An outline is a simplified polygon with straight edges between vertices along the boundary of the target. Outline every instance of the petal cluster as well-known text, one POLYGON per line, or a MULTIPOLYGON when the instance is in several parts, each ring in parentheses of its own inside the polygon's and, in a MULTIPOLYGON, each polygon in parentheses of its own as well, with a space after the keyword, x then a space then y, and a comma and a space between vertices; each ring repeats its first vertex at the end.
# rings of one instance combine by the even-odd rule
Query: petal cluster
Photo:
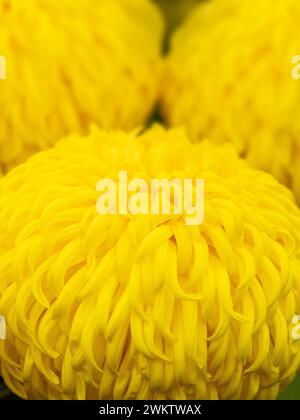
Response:
POLYGON ((215 146, 207 142, 192 144, 181 130, 166 131, 159 126, 142 134, 117 132, 105 133, 94 128, 86 139, 75 135, 60 142, 52 149, 35 155, 0 180, 0 312, 7 319, 7 340, 0 341, 0 372, 8 386, 22 398, 75 399, 234 399, 275 399, 281 388, 293 378, 300 364, 300 342, 292 334, 294 315, 300 313, 300 213, 289 191, 270 175, 251 168, 238 158, 232 145, 215 146), (180 215, 99 215, 96 210, 96 182, 105 177, 113 177, 121 170, 127 170, 132 176, 205 179, 205 222, 199 226, 187 226, 180 215))

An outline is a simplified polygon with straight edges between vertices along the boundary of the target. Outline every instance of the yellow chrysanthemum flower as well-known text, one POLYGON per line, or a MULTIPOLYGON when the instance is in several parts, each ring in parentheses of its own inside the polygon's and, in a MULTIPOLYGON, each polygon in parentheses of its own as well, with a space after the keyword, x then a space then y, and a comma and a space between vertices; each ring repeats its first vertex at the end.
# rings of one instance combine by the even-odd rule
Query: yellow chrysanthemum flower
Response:
POLYGON ((166 121, 171 125, 186 124, 189 133, 194 140, 207 136, 217 143, 232 141, 241 155, 246 156, 250 163, 261 169, 271 172, 282 182, 292 188, 300 201, 300 120, 298 116, 300 109, 300 80, 293 79, 293 71, 297 72, 296 64, 292 63, 293 58, 300 54, 299 37, 300 2, 296 0, 214 0, 204 3, 195 9, 186 23, 174 36, 170 55, 167 61, 162 93, 162 108, 166 121))
POLYGON ((6 169, 22 161, 34 152, 45 149, 52 145, 60 138, 73 132, 86 133, 90 123, 97 123, 101 128, 132 129, 137 125, 145 123, 157 98, 157 90, 160 73, 160 54, 163 31, 162 17, 157 7, 149 0, 0 0, 0 54, 6 58, 6 80, 0 80, 0 163, 6 169))
POLYGON ((207 142, 192 145, 181 130, 168 131, 157 126, 140 136, 120 132, 104 133, 95 128, 85 140, 75 135, 57 144, 55 148, 35 155, 0 180, 0 313, 7 319, 7 339, 0 342, 1 374, 12 391, 24 398, 119 399, 186 399, 275 398, 279 390, 292 379, 300 364, 300 342, 292 335, 293 317, 300 312, 300 213, 289 191, 270 175, 250 168, 238 158, 232 145, 215 146, 207 142), (97 197, 96 184, 101 179, 114 176, 125 168, 132 177, 175 177, 205 180, 205 222, 199 226, 186 226, 181 215, 99 215, 96 210, 97 197))

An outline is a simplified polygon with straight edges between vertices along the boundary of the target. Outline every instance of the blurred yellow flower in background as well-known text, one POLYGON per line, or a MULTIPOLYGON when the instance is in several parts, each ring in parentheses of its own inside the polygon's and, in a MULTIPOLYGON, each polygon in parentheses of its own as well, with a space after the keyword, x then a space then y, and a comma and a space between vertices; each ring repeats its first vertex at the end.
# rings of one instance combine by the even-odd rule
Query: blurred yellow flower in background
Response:
POLYGON ((6 80, 0 83, 0 165, 6 170, 36 152, 52 146, 59 138, 72 132, 83 133, 87 132, 90 123, 96 123, 103 129, 116 128, 131 129, 145 122, 151 113, 157 97, 157 88, 160 71, 160 53, 163 34, 162 16, 157 7, 149 0, 0 0, 0 52, 7 59, 6 80))
POLYGON ((300 54, 300 25, 300 2, 296 0, 264 0, 260 1, 244 0, 211 0, 202 4, 193 10, 185 24, 176 32, 171 43, 171 51, 166 63, 166 69, 162 84, 162 112, 166 121, 170 126, 185 125, 194 141, 206 136, 214 142, 219 144, 225 141, 231 141, 241 155, 246 157, 253 166, 270 172, 292 189, 300 201, 300 81, 292 76, 296 69, 293 63, 294 57, 300 54))

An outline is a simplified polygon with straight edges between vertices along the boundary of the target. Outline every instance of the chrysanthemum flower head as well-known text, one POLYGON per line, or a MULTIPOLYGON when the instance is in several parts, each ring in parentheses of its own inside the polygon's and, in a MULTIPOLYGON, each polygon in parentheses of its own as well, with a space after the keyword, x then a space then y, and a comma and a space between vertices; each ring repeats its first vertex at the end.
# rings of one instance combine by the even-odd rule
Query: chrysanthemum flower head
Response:
POLYGON ((295 80, 294 74, 300 76, 299 65, 300 61, 299 36, 300 4, 298 0, 264 0, 254 2, 250 0, 213 0, 204 3, 194 10, 185 24, 177 32, 173 37, 171 52, 166 64, 166 75, 163 82, 162 107, 166 121, 171 125, 185 124, 192 139, 197 140, 206 135, 217 144, 228 140, 234 143, 239 153, 247 158, 252 165, 272 173, 282 182, 292 188, 300 201, 300 121, 298 117, 300 108, 300 80, 295 80))
POLYGON ((86 133, 91 122, 96 123, 104 129, 111 128, 133 129, 137 124, 144 124, 150 113, 157 96, 157 87, 160 70, 160 54, 163 26, 161 14, 155 5, 149 0, 0 0, 0 54, 6 58, 6 80, 0 80, 0 164, 7 169, 26 158, 37 151, 45 149, 52 145, 60 138, 73 132, 86 133))
POLYGON ((0 180, 0 312, 7 320, 7 339, 0 342, 1 374, 10 388, 23 398, 76 399, 234 399, 274 399, 281 388, 293 378, 300 364, 300 342, 293 333, 295 315, 300 313, 300 213, 289 191, 270 175, 250 168, 238 158, 232 145, 215 146, 207 142, 192 144, 181 130, 166 131, 158 126, 143 134, 118 132, 104 133, 94 128, 88 138, 73 136, 57 144, 55 148, 35 155, 0 180), (203 224, 188 226, 181 214, 99 214, 96 209, 98 194, 96 186, 100 179, 115 179, 119 171, 127 170, 130 178, 202 179, 205 183, 205 215, 203 224))

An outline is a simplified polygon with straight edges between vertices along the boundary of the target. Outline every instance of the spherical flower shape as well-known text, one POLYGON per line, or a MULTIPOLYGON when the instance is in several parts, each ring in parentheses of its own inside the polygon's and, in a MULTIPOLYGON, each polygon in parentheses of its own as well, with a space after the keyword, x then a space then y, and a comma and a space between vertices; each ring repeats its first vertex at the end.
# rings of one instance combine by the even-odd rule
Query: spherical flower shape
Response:
POLYGON ((75 135, 58 143, 55 148, 35 155, 0 179, 0 313, 7 321, 7 339, 0 342, 1 374, 11 390, 23 398, 70 399, 271 399, 276 397, 280 389, 293 378, 300 364, 300 343, 294 330, 295 315, 300 313, 300 211, 295 204, 290 191, 276 181, 271 175, 250 168, 238 158, 232 145, 216 146, 208 142, 192 144, 181 130, 166 131, 158 126, 143 134, 116 132, 106 133, 94 128, 86 139, 75 135), (186 225, 183 214, 98 213, 98 180, 117 179, 120 172, 126 170, 130 179, 205 180, 205 211, 204 224, 186 225))
POLYGON ((251 164, 258 168, 271 172, 280 181, 293 189, 300 201, 300 121, 298 117, 300 110, 300 81, 296 79, 299 73, 299 44, 300 30, 298 22, 300 17, 300 4, 298 0, 266 0, 254 2, 250 0, 212 0, 197 7, 183 26, 174 36, 170 53, 166 66, 166 72, 162 86, 162 112, 169 125, 186 124, 190 136, 196 141, 205 135, 218 144, 227 141, 233 142, 239 153, 247 158, 251 164))
POLYGON ((17 163, 24 161, 29 155, 53 145, 59 139, 74 132, 87 134, 90 123, 95 123, 104 129, 131 129, 146 122, 156 100, 161 67, 160 59, 161 41, 163 33, 162 17, 156 5, 149 0, 0 0, 0 53, 6 59, 6 79, 0 81, 0 164, 6 170, 17 163))

